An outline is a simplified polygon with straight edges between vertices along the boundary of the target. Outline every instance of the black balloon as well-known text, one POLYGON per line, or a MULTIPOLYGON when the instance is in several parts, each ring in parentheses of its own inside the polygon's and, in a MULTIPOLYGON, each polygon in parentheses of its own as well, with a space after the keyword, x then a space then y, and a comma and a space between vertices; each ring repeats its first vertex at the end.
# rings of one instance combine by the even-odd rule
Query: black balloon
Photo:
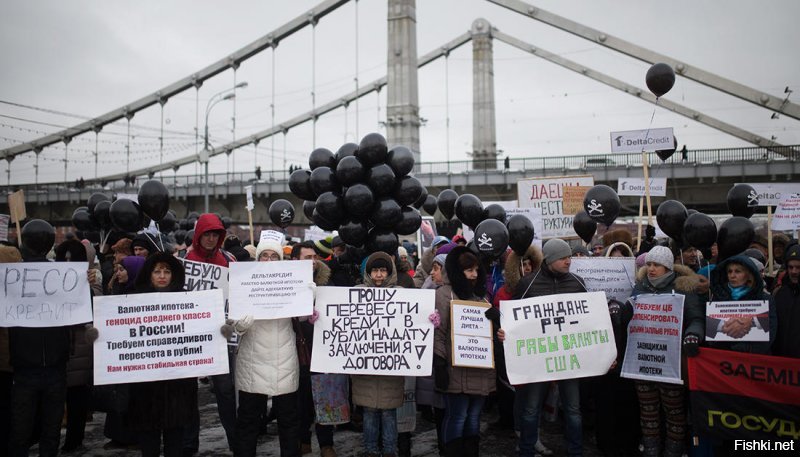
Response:
POLYGON ((681 242, 683 233, 684 224, 688 217, 688 213, 685 207, 681 202, 674 200, 668 200, 659 204, 656 213, 656 218, 658 225, 663 232, 675 241, 681 242))
POLYGON ((695 213, 689 215, 686 220, 683 227, 682 238, 685 243, 698 249, 703 250, 710 248, 716 242, 717 234, 717 228, 712 218, 702 213, 695 213))
POLYGON ((306 217, 310 220, 312 219, 312 215, 315 207, 315 201, 304 201, 303 206, 303 212, 306 217))
POLYGON ((337 170, 339 165, 343 159, 350 156, 354 156, 358 148, 358 145, 354 143, 345 143, 340 147, 335 155, 335 157, 337 164, 337 170))
POLYGON ((424 185, 420 184, 422 191, 420 195, 417 199, 412 205, 412 206, 418 210, 420 210, 427 199, 428 193, 427 189, 424 185))
POLYGON ((343 186, 349 186, 358 182, 362 181, 366 173, 365 168, 357 158, 353 156, 349 156, 343 158, 338 164, 335 172, 336 180, 343 186))
POLYGON ((469 227, 474 229, 484 219, 484 213, 481 201, 474 194, 463 194, 458 197, 455 204, 455 214, 458 219, 469 227))
POLYGON ((309 166, 312 171, 320 167, 328 167, 332 169, 336 169, 336 160, 333 153, 329 150, 325 148, 317 148, 312 151, 309 157, 309 166))
POLYGON ((288 201, 284 199, 279 199, 272 202, 268 210, 268 215, 273 223, 281 228, 285 228, 293 222, 295 215, 294 206, 288 201))
POLYGON ((497 204, 492 204, 484 208, 484 219, 495 219, 503 223, 507 222, 506 221, 506 211, 501 205, 497 204))
POLYGON ((669 149, 657 150, 655 152, 658 157, 663 161, 665 161, 674 154, 677 148, 678 143, 676 137, 673 137, 674 143, 673 147, 669 149))
POLYGON ((369 219, 375 226, 380 227, 393 228, 402 218, 402 210, 397 201, 390 197, 385 197, 378 200, 375 205, 369 219))
MULTIPOLYGON (((177 224, 177 220, 174 214, 169 210, 166 215, 162 218, 158 225, 159 230, 162 232, 167 233, 171 232, 175 229, 177 224)), ((97 212, 97 206, 96 209, 97 212)))
POLYGON ((289 176, 289 187, 291 192, 298 197, 305 200, 315 200, 317 196, 314 193, 310 185, 310 180, 311 172, 307 170, 296 170, 289 176))
POLYGON ((437 200, 437 204, 440 211, 445 217, 447 220, 452 219, 455 209, 455 204, 458 198, 458 194, 451 189, 445 189, 438 194, 437 200))
POLYGON ((21 232, 21 245, 33 254, 39 256, 45 256, 53 246, 55 241, 55 230, 51 224, 46 221, 39 219, 32 219, 23 226, 21 232))
POLYGON ((533 241, 535 233, 533 224, 529 218, 521 214, 517 214, 510 217, 506 223, 509 239, 509 246, 518 256, 523 257, 533 241))
POLYGON ((366 181, 376 196, 391 194, 395 186, 396 180, 395 175, 391 168, 386 164, 379 164, 374 166, 367 172, 366 181))
POLYGON ((138 192, 138 202, 143 212, 149 217, 157 222, 161 220, 167 212, 169 208, 169 194, 167 189, 159 180, 150 180, 143 183, 138 192))
POLYGON ((92 217, 96 225, 103 230, 109 230, 112 226, 109 212, 111 204, 111 201, 106 200, 99 202, 95 205, 94 212, 92 217))
POLYGON ((112 201, 109 197, 104 194, 100 193, 93 193, 89 198, 87 202, 87 209, 89 214, 93 214, 96 204, 102 201, 112 201))
POLYGON ((724 221, 720 226, 717 237, 718 251, 718 262, 742 252, 748 248, 755 237, 755 230, 751 221, 745 217, 735 216, 724 221))
POLYGON ((366 250, 371 253, 376 252, 384 252, 392 256, 396 255, 399 244, 397 235, 390 229, 377 227, 370 229, 366 243, 366 250))
POLYGON ((73 215, 75 212, 84 211, 89 212, 89 211, 87 206, 82 206, 77 208, 73 211, 73 215))
MULTIPOLYGON (((315 204, 315 211, 324 219, 336 225, 344 218, 344 205, 341 197, 331 192, 326 192, 318 197, 315 204)), ((334 229, 325 229, 329 231, 334 229)))
POLYGON ((355 154, 364 165, 370 167, 385 162, 388 154, 388 151, 386 139, 379 133, 370 133, 361 139, 358 149, 355 154))
POLYGON ((375 197, 369 187, 363 184, 356 184, 349 187, 344 195, 344 205, 349 215, 353 216, 357 218, 362 218, 368 216, 372 211, 375 201, 375 197))
POLYGON ((415 162, 413 154, 406 146, 396 146, 388 152, 387 162, 397 177, 405 176, 413 170, 415 162))
POLYGON ((438 200, 436 196, 432 195, 428 195, 425 201, 422 206, 425 211, 430 215, 433 216, 437 210, 438 204, 438 200))
POLYGON ((575 215, 573 219, 573 228, 578 235, 584 242, 589 243, 595 234, 597 229, 597 222, 588 215, 584 209, 575 215))
POLYGON ((735 184, 729 191, 727 195, 727 205, 729 210, 733 216, 739 216, 749 219, 754 213, 759 203, 757 193, 753 187, 747 184, 735 184))
POLYGON ((656 97, 660 97, 670 91, 675 82, 675 73, 671 66, 665 63, 656 63, 649 68, 646 74, 646 83, 648 88, 656 97))
POLYGON ((480 253, 485 256, 494 259, 500 257, 507 249, 509 242, 509 233, 507 227, 501 222, 495 219, 488 219, 479 223, 475 229, 475 234, 473 240, 475 246, 480 253))
POLYGON ((416 232, 421 225, 422 219, 418 210, 409 206, 404 206, 401 211, 401 219, 394 227, 397 234, 402 235, 410 235, 416 232))
POLYGON ((314 194, 318 196, 326 192, 332 192, 337 193, 341 190, 333 171, 328 166, 320 166, 313 170, 310 176, 309 181, 310 186, 314 194))
POLYGON ((94 225, 88 212, 89 211, 75 211, 72 216, 72 223, 74 227, 78 230, 83 231, 89 231, 93 229, 94 225))
POLYGON ((117 229, 123 232, 138 232, 143 226, 142 222, 143 214, 139 206, 134 202, 128 199, 118 199, 111 204, 109 212, 112 223, 117 229))
POLYGON ((357 247, 362 246, 366 240, 368 235, 368 229, 366 223, 353 219, 346 219, 339 227, 338 232, 339 236, 346 244, 357 247))
POLYGON ((316 209, 315 209, 312 215, 312 219, 315 224, 324 230, 335 230, 339 227, 338 223, 329 220, 321 216, 316 209))
POLYGON ((421 197, 423 190, 423 186, 416 177, 405 176, 398 181, 394 194, 394 197, 400 205, 411 205, 417 201, 421 197))
POLYGON ((610 226, 618 216, 621 207, 619 198, 616 192, 608 186, 600 184, 594 186, 588 190, 584 197, 583 204, 584 209, 589 216, 597 222, 610 226))

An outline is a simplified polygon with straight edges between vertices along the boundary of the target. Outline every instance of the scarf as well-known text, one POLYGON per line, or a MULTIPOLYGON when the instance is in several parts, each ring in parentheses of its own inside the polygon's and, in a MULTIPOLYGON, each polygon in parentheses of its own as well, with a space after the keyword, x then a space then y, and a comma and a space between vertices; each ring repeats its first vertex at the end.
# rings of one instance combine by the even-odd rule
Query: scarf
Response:
POLYGON ((730 290, 732 299, 734 300, 738 300, 745 296, 752 289, 748 286, 744 285, 742 286, 734 287, 729 284, 727 284, 728 289, 730 290))
POLYGON ((673 279, 674 275, 674 271, 669 271, 661 276, 654 278, 647 277, 654 289, 660 289, 667 285, 673 279))

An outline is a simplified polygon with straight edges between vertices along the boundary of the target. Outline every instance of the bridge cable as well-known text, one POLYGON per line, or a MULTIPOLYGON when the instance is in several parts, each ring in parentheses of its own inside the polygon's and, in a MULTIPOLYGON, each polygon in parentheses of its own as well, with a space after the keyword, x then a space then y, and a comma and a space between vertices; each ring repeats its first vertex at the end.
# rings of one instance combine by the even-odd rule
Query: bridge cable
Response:
MULTIPOLYGON (((355 10, 355 79, 354 77, 356 93, 358 91, 359 85, 359 35, 358 27, 359 23, 358 18, 359 18, 358 9, 358 0, 354 0, 355 10)), ((355 137, 357 143, 360 139, 359 134, 359 103, 360 97, 356 97, 355 102, 356 102, 355 113, 355 137)), ((345 143, 346 139, 346 130, 345 133, 345 143)))
POLYGON ((450 163, 450 123, 449 90, 449 51, 445 55, 445 87, 446 129, 446 146, 447 162, 450 163))
MULTIPOLYGON (((277 45, 273 43, 271 61, 272 65, 271 72, 271 128, 274 133, 275 126, 275 85, 276 71, 275 66, 277 45)), ((270 136, 271 142, 271 170, 274 170, 275 148, 275 140, 274 134, 270 136)))

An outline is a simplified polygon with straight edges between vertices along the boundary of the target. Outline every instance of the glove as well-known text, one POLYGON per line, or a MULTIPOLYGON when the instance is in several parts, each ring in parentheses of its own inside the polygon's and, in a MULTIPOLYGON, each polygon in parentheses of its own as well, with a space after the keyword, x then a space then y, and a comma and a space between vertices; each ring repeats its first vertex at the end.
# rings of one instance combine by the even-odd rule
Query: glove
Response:
POLYGON ((99 333, 98 329, 91 324, 86 324, 85 329, 85 341, 89 344, 93 344, 99 337, 99 333))
POLYGON ((221 325, 220 332, 225 339, 227 340, 231 338, 235 330, 233 325, 227 322, 233 322, 232 320, 228 319, 225 324, 221 325))
POLYGON ((252 316, 248 315, 234 322, 233 326, 236 331, 241 334, 245 333, 253 325, 254 319, 252 316))
POLYGON ((697 335, 689 334, 684 337, 683 342, 683 346, 685 354, 689 357, 694 357, 698 355, 699 349, 699 339, 697 335))
POLYGON ((494 307, 489 307, 485 312, 485 317, 491 321, 496 327, 500 328, 500 314, 499 309, 494 307))
POLYGON ((309 317, 308 322, 312 324, 312 325, 317 321, 319 317, 319 313, 318 310, 314 309, 311 316, 309 317))
POLYGON ((442 357, 434 354, 433 362, 434 374, 435 386, 437 390, 442 391, 446 391, 449 385, 449 374, 447 365, 447 361, 442 357))
POLYGON ((441 324, 441 318, 439 312, 435 309, 428 317, 434 328, 439 328, 441 324))
POLYGON ((621 311, 621 307, 622 305, 619 301, 614 299, 610 299, 608 302, 608 306, 609 314, 612 316, 618 315, 621 311))

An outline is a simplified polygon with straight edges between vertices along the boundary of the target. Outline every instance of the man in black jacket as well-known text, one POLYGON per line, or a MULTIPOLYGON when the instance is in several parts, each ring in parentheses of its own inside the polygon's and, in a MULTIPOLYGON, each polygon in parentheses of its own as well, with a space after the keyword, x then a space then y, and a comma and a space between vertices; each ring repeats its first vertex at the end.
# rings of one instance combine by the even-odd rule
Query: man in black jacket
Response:
POLYGON ((786 357, 800 358, 800 245, 792 245, 784 254, 784 263, 786 270, 781 282, 774 292, 774 298, 778 319, 778 328, 772 350, 774 355, 786 357))
MULTIPOLYGON (((571 249, 565 241, 553 238, 547 241, 542 248, 544 260, 540 268, 520 280, 513 298, 520 299, 557 294, 566 294, 587 292, 583 279, 569 271, 570 266, 571 249)), ((521 457, 531 457, 535 455, 535 445, 538 439, 540 413, 550 382, 525 384, 517 387, 516 408, 521 416, 519 449, 521 457)), ((568 456, 578 456, 582 454, 582 424, 580 408, 579 379, 558 380, 559 393, 566 416, 566 433, 568 456)))

